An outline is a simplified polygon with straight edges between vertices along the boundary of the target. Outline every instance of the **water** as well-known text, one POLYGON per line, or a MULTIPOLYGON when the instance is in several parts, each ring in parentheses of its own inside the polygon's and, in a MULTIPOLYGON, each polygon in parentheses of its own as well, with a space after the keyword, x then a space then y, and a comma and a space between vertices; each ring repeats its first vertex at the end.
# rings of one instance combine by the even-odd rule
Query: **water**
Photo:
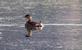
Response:
POLYGON ((59 0, 0 0, 0 50, 82 50, 82 41, 81 37, 82 39, 82 33, 81 35, 82 29, 82 22, 81 13, 82 15, 81 10, 81 0, 61 0, 63 1, 59 0), (35 21, 39 21, 41 20, 44 24, 45 25, 43 30, 41 32, 33 31, 33 36, 29 38, 27 38, 25 37, 26 33, 26 31, 24 27, 25 21, 24 17, 25 15, 26 14, 31 14, 33 16, 33 20, 35 21))

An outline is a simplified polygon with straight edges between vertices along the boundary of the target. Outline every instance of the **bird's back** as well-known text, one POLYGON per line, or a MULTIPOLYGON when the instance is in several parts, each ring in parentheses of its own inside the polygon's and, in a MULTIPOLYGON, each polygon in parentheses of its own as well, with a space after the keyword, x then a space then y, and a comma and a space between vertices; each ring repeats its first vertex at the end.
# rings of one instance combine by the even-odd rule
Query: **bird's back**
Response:
POLYGON ((27 21, 25 25, 25 28, 28 30, 42 30, 43 26, 42 23, 38 22, 31 21, 27 21))

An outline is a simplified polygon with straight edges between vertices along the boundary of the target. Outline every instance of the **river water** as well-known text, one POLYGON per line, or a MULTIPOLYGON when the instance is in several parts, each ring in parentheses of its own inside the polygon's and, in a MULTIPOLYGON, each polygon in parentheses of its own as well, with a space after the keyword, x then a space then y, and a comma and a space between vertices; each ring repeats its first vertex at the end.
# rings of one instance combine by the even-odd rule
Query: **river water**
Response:
POLYGON ((82 8, 81 3, 82 1, 80 0, 0 0, 0 50, 82 50, 82 33, 81 35, 82 31, 82 26, 80 25, 81 26, 71 25, 51 25, 54 24, 82 24, 82 20, 80 19, 82 19, 81 15, 82 17, 81 6, 82 8), (24 16, 27 14, 29 14, 33 16, 33 20, 36 21, 40 21, 40 20, 45 24, 52 24, 50 25, 46 25, 42 31, 41 32, 33 31, 33 36, 29 38, 27 38, 25 37, 26 33, 25 33, 26 31, 24 27, 25 21, 24 16))

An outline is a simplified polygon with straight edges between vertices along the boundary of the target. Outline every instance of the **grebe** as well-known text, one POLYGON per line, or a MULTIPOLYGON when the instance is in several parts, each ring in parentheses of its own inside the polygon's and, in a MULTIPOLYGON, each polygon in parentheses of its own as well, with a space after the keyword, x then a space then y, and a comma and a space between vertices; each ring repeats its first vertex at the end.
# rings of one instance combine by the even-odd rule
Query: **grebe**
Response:
POLYGON ((26 22, 25 27, 28 33, 26 36, 27 37, 31 37, 32 35, 32 31, 35 30, 41 31, 42 30, 44 26, 40 20, 40 22, 36 22, 32 21, 32 16, 31 16, 27 14, 28 15, 25 15, 26 22))

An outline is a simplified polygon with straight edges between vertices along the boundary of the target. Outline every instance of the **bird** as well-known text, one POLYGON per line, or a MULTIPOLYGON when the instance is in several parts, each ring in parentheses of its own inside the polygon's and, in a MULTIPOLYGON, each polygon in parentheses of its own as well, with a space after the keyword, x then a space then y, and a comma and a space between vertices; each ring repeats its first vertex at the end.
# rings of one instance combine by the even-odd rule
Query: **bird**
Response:
POLYGON ((27 33, 26 37, 31 37, 32 35, 32 31, 35 30, 41 31, 42 30, 44 26, 42 22, 40 21, 38 22, 32 21, 32 16, 28 14, 24 16, 26 20, 25 27, 26 31, 27 29, 27 33))

